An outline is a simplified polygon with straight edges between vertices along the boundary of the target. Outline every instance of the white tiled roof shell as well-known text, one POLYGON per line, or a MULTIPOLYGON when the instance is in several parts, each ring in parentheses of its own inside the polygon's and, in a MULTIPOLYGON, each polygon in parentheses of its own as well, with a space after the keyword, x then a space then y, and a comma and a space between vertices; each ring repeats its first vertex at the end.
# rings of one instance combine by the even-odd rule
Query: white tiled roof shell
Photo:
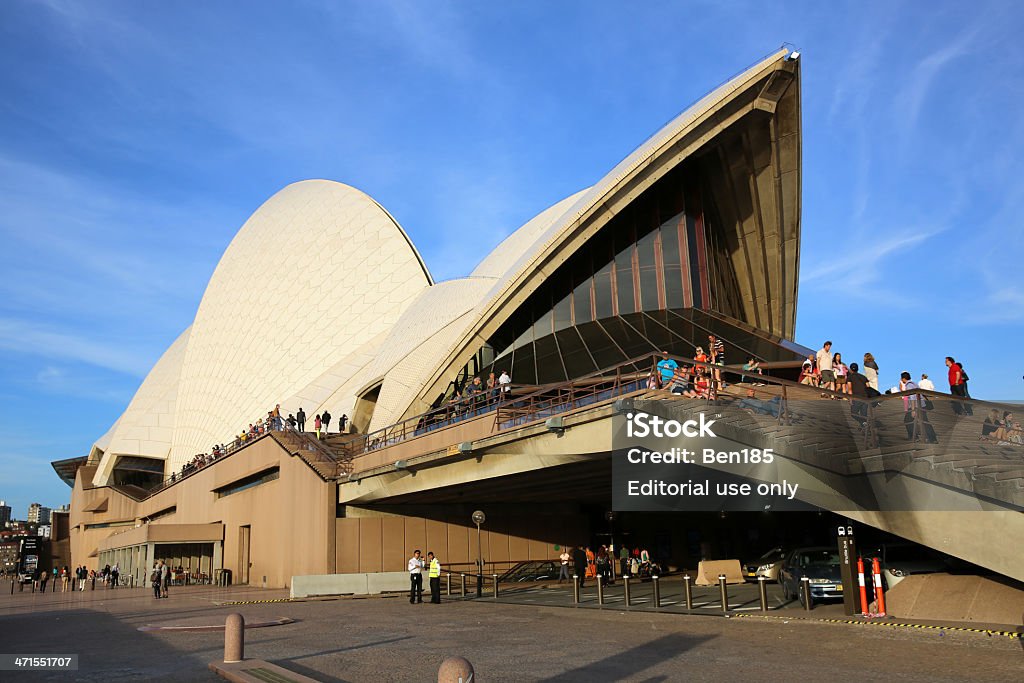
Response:
POLYGON ((109 432, 96 442, 94 448, 105 452, 92 480, 99 485, 107 482, 118 455, 139 455, 166 460, 171 446, 175 422, 175 407, 179 378, 189 339, 191 328, 187 328, 164 353, 147 375, 124 412, 109 432))
POLYGON ((400 226, 374 201, 358 190, 339 183, 313 179, 286 186, 256 211, 232 240, 213 275, 197 311, 183 365, 177 404, 177 423, 171 449, 171 469, 177 469, 196 452, 204 452, 268 412, 275 404, 308 386, 329 368, 393 325, 422 288, 430 284, 428 272, 400 226))

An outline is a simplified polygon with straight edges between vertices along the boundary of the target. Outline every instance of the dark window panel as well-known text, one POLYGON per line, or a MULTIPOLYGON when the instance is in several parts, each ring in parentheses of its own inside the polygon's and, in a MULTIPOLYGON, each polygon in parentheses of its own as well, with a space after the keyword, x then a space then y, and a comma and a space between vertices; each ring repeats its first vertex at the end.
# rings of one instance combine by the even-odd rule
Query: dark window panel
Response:
POLYGON ((609 263, 602 267, 594 276, 594 305, 597 319, 613 316, 611 276, 612 265, 609 263))
POLYGON ((665 282, 666 308, 681 308, 683 304, 681 273, 680 266, 666 266, 665 271, 665 282))
POLYGON ((578 378, 594 372, 599 369, 595 364, 580 335, 576 328, 571 328, 557 333, 556 337, 566 371, 570 378, 578 378))
POLYGON ((598 368, 603 369, 617 365, 628 359, 618 346, 597 322, 593 322, 579 328, 580 335, 598 368))
POLYGON ((553 312, 553 322, 555 331, 561 330, 572 325, 572 303, 570 294, 566 294, 562 300, 555 304, 553 312))
POLYGON ((512 366, 510 373, 513 383, 520 384, 537 384, 537 377, 533 345, 531 344, 516 349, 514 355, 512 366))
POLYGON ((554 335, 550 335, 537 340, 534 345, 536 357, 537 379, 537 384, 551 383, 565 381, 566 377, 554 335))
POLYGON ((661 238, 663 261, 667 268, 671 264, 678 266, 680 263, 680 257, 678 233, 678 227, 685 217, 680 213, 671 218, 662 225, 661 232, 661 238))
POLYGON ((618 310, 619 314, 634 312, 636 308, 634 292, 635 286, 633 275, 633 247, 631 246, 616 256, 616 279, 615 286, 617 297, 618 310))
POLYGON ((574 324, 580 325, 593 320, 592 305, 592 296, 593 280, 589 278, 576 287, 573 293, 573 306, 574 324))

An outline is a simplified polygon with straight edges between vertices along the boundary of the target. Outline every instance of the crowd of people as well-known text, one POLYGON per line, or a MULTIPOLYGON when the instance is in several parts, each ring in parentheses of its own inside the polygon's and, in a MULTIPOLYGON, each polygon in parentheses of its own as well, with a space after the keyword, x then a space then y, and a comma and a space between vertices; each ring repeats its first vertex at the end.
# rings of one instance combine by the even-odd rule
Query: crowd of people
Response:
MULTIPOLYGON (((280 404, 276 404, 273 410, 268 411, 266 418, 261 418, 238 433, 230 444, 214 444, 208 452, 196 454, 182 466, 181 470, 170 475, 168 482, 172 483, 214 462, 218 459, 273 431, 291 430, 305 433, 306 415, 301 406, 296 414, 289 414, 286 418, 282 418, 280 404)), ((324 438, 329 431, 332 418, 329 412, 315 415, 314 426, 317 440, 324 438)), ((348 416, 343 414, 337 423, 339 432, 344 433, 348 426, 348 416)))
POLYGON ((448 399, 448 405, 453 415, 474 414, 490 404, 506 399, 510 396, 512 379, 507 370, 502 370, 497 376, 495 372, 490 372, 486 381, 479 376, 466 381, 461 392, 456 389, 448 399))
MULTIPOLYGON (((573 575, 579 578, 581 588, 585 585, 586 579, 600 577, 605 585, 613 585, 615 577, 613 566, 615 559, 613 551, 604 545, 600 545, 595 552, 590 546, 575 546, 570 552, 569 548, 564 548, 559 556, 560 568, 559 583, 571 580, 570 569, 571 563, 573 575)), ((636 547, 631 549, 624 545, 618 551, 619 577, 639 577, 643 578, 660 574, 661 568, 657 563, 652 561, 650 554, 646 548, 636 547)))

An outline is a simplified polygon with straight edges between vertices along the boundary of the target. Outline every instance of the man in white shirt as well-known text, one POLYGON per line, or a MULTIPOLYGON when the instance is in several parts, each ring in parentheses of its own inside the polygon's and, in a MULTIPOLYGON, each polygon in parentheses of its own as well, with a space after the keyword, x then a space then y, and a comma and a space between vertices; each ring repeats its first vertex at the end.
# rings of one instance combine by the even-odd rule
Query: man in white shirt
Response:
MULTIPOLYGON (((929 443, 936 443, 937 439, 934 430, 928 419, 925 407, 924 397, 919 394, 911 394, 903 397, 905 410, 904 417, 904 424, 906 428, 908 441, 925 440, 929 443)), ((901 392, 911 392, 919 388, 912 380, 909 372, 902 372, 899 388, 901 392)))
POLYGON ((422 574, 424 562, 421 556, 421 552, 418 548, 408 562, 408 569, 410 576, 410 604, 422 603, 422 595, 423 591, 422 574))
POLYGON ((500 391, 500 399, 504 400, 508 398, 511 390, 511 378, 506 369, 502 371, 498 379, 498 383, 500 391))
POLYGON ((560 564, 560 568, 559 583, 562 583, 563 579, 569 582, 570 578, 568 567, 571 557, 566 548, 563 547, 562 552, 559 556, 560 564))
POLYGON ((931 391, 935 391, 935 386, 933 382, 929 379, 927 373, 922 373, 920 382, 918 383, 918 387, 922 389, 931 391))
POLYGON ((831 351, 832 345, 832 341, 826 341, 821 349, 817 352, 816 357, 817 366, 820 374, 821 387, 833 391, 835 390, 835 376, 833 370, 833 357, 831 351))

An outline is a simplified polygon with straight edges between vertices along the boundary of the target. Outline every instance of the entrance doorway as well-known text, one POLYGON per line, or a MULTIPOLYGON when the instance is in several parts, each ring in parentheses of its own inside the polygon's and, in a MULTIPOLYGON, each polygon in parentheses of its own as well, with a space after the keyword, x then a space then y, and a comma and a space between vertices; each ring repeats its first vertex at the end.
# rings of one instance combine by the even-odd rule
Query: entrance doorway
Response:
POLYGON ((238 574, 237 583, 244 584, 248 584, 251 564, 250 561, 250 547, 251 525, 246 525, 239 528, 238 574))

